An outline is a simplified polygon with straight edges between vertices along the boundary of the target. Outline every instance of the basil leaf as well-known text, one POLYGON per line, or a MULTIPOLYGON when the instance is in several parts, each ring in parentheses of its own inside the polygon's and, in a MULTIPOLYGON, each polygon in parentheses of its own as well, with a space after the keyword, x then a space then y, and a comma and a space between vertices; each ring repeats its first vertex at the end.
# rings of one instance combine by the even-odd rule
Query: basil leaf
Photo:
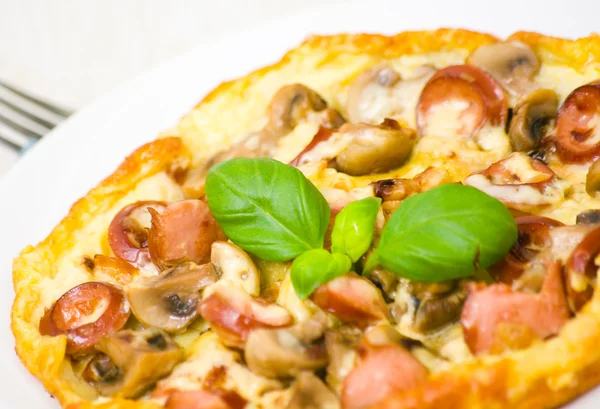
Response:
POLYGON ((241 158, 222 162, 211 168, 206 178, 205 191, 210 211, 230 240, 245 250, 266 261, 284 261, 292 259, 307 250, 322 247, 330 216, 330 209, 326 200, 316 187, 297 169, 271 159, 253 159, 241 158))
POLYGON ((472 187, 453 184, 447 184, 411 197, 405 200, 391 216, 381 235, 379 246, 367 262, 367 267, 371 268, 378 263, 387 269, 401 276, 418 281, 440 281, 470 276, 479 268, 486 268, 504 256, 518 238, 516 225, 508 209, 499 201, 472 187))
POLYGON ((352 262, 356 262, 369 248, 372 241, 377 214, 381 203, 381 199, 376 197, 370 197, 356 201, 351 202, 337 215, 331 237, 332 243, 332 252, 345 254, 349 256, 352 262))
POLYGON ((292 284, 296 293, 300 299, 306 299, 318 287, 323 284, 350 271, 352 263, 349 257, 344 254, 337 253, 333 254, 323 249, 314 249, 305 252, 295 259, 291 267, 290 275, 292 284))

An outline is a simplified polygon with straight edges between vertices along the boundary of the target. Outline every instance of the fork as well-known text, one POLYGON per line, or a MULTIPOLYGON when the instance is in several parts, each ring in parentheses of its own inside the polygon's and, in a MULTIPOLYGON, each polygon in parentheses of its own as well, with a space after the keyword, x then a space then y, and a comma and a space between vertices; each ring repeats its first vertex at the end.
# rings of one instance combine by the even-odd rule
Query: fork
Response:
POLYGON ((0 80, 0 145, 22 153, 40 139, 74 112, 65 108, 41 99, 9 84, 4 81, 0 80))

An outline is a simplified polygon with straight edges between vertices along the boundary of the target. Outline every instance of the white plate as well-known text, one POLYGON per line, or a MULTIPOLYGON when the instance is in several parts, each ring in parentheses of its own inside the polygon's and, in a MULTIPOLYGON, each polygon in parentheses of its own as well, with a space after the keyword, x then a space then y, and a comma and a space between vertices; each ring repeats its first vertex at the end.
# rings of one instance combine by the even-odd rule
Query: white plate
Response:
MULTIPOLYGON (((412 29, 431 29, 439 27, 464 27, 505 36, 517 30, 525 29, 558 36, 574 37, 587 35, 596 29, 600 4, 595 0, 566 1, 554 2, 550 0, 508 0, 489 2, 478 0, 437 1, 433 0, 397 1, 376 1, 318 9, 313 12, 284 19, 204 45, 190 53, 174 59, 122 86, 74 116, 31 150, 0 183, 0 332, 0 408, 58 408, 56 402, 49 398, 39 382, 27 373, 14 354, 14 340, 9 329, 9 312, 13 297, 11 278, 11 261, 24 246, 42 240, 67 212, 71 204, 112 171, 128 153, 173 124, 205 94, 220 82, 272 62, 308 35, 342 32, 373 32, 392 33, 412 29)), ((597 408, 600 404, 600 390, 595 390, 568 408, 597 408)))

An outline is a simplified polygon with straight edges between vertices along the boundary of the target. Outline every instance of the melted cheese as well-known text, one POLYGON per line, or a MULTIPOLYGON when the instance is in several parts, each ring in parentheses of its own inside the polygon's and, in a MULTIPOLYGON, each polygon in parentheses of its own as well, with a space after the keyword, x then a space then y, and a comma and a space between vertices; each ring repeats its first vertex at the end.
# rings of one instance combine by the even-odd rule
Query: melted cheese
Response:
POLYGON ((226 390, 234 391, 244 398, 252 402, 258 402, 266 392, 282 389, 282 385, 279 381, 266 378, 255 374, 242 364, 239 353, 223 346, 216 335, 211 331, 200 336, 188 350, 188 355, 186 361, 177 366, 169 376, 158 383, 153 400, 160 404, 164 404, 165 398, 164 393, 170 389, 183 390, 196 390, 201 389, 204 381, 215 366, 224 368, 224 381, 220 386, 226 390))

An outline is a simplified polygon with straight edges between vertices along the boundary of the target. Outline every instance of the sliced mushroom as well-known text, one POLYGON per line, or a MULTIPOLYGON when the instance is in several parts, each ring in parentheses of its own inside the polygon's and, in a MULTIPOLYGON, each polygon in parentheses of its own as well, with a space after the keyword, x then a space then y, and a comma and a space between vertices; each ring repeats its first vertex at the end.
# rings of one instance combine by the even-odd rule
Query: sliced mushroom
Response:
POLYGON ((598 191, 600 191, 600 160, 596 160, 590 167, 587 174, 586 179, 586 191, 591 197, 595 197, 598 191))
POLYGON ((595 224, 600 223, 600 209, 587 209, 589 210, 585 210, 577 215, 576 220, 576 224, 595 224))
POLYGON ((448 281, 433 283, 418 282, 401 279, 398 288, 393 311, 397 321, 401 321, 408 325, 411 331, 415 331, 419 334, 427 333, 452 323, 458 321, 466 295, 465 289, 460 288, 457 281, 448 281))
POLYGON ((244 139, 227 150, 216 154, 199 167, 188 172, 182 186, 187 197, 198 198, 204 194, 204 186, 206 175, 212 166, 223 161, 240 157, 256 158, 272 156, 280 138, 291 132, 302 120, 315 120, 322 126, 326 128, 336 128, 342 125, 345 121, 338 111, 328 108, 326 102, 319 94, 302 84, 291 84, 282 87, 275 93, 266 111, 268 122, 262 130, 251 134, 244 139))
POLYGON ((219 241, 212 244, 211 253, 211 261, 215 268, 218 276, 222 280, 226 280, 241 285, 250 295, 255 296, 260 295, 260 274, 254 263, 247 253, 237 246, 231 243, 219 241))
POLYGON ((302 372, 297 377, 292 387, 293 392, 292 397, 285 409, 341 409, 340 400, 318 377, 311 372, 302 372))
POLYGON ((155 277, 135 282, 126 287, 126 291, 133 313, 139 321, 148 326, 153 326, 172 333, 182 330, 197 316, 197 307, 200 296, 200 290, 217 281, 217 275, 211 263, 199 266, 192 262, 188 262, 167 270, 155 277))
POLYGON ((392 298, 398 283, 398 275, 395 274, 381 267, 377 267, 368 273, 368 278, 376 285, 381 289, 384 295, 391 299, 392 298))
POLYGON ((409 129, 403 128, 395 121, 390 119, 385 119, 380 125, 354 124, 344 125, 339 132, 352 134, 352 142, 336 157, 336 163, 339 170, 350 175, 357 176, 389 171, 400 166, 407 160, 411 153, 415 142, 416 136, 415 132, 409 129))
POLYGON ((307 322, 301 323, 287 329, 256 329, 249 334, 245 349, 245 359, 248 366, 254 373, 273 378, 279 377, 283 378, 296 376, 305 370, 314 370, 325 367, 329 361, 322 343, 313 342, 324 335, 327 318, 324 313, 318 313, 307 322))
POLYGON ((538 89, 524 96, 517 104, 514 109, 509 131, 509 135, 513 150, 528 152, 538 148, 542 140, 548 133, 550 126, 555 119, 557 115, 559 101, 558 96, 552 89, 538 89))
POLYGON ((533 77, 537 74, 540 68, 540 63, 539 59, 533 50, 527 45, 521 42, 515 41, 509 41, 483 45, 471 53, 467 59, 467 63, 480 67, 487 71, 497 80, 513 95, 518 96, 531 90, 533 77))
POLYGON ((412 111, 416 102, 411 95, 419 94, 427 79, 435 73, 435 69, 427 65, 421 67, 409 78, 403 80, 399 74, 387 65, 371 67, 358 75, 349 88, 346 107, 350 121, 356 123, 360 122, 371 123, 377 123, 387 117, 396 118, 404 112, 412 111))
POLYGON ((328 384, 338 395, 341 394, 344 379, 353 368, 357 357, 356 347, 363 332, 350 326, 342 326, 333 330, 329 330, 325 335, 325 345, 329 361, 327 368, 326 380, 328 384))
POLYGON ((367 70, 359 74, 352 84, 349 90, 348 97, 347 110, 349 118, 352 122, 361 122, 365 120, 365 115, 364 111, 368 109, 368 104, 373 103, 373 95, 388 94, 391 92, 391 88, 401 80, 400 74, 395 71, 390 67, 386 66, 378 66, 367 70))
MULTIPOLYGON (((284 86, 274 95, 268 108, 268 122, 266 129, 272 134, 279 137, 289 133, 296 127, 299 122, 307 118, 312 114, 318 112, 323 111, 327 109, 327 102, 317 93, 304 85, 296 83, 284 86)), ((322 124, 326 127, 337 127, 344 123, 343 118, 335 110, 328 110, 325 119, 322 124)))
POLYGON ((372 183, 375 197, 379 197, 383 200, 382 209, 387 219, 397 208, 401 201, 412 195, 429 190, 442 184, 450 183, 452 180, 448 172, 444 169, 433 167, 429 167, 412 179, 401 178, 380 180, 372 183))
POLYGON ((451 293, 440 297, 427 297, 421 300, 415 316, 415 327, 421 331, 429 331, 437 329, 443 326, 456 321, 460 318, 462 307, 466 299, 466 291, 463 289, 459 289, 451 293))
POLYGON ((94 384, 101 394, 109 396, 128 398, 134 398, 139 396, 159 379, 169 374, 176 364, 183 358, 183 354, 166 333, 156 329, 149 329, 139 332, 124 330, 106 337, 99 341, 96 348, 110 358, 112 364, 103 359, 97 360, 94 370, 98 377, 94 384))

